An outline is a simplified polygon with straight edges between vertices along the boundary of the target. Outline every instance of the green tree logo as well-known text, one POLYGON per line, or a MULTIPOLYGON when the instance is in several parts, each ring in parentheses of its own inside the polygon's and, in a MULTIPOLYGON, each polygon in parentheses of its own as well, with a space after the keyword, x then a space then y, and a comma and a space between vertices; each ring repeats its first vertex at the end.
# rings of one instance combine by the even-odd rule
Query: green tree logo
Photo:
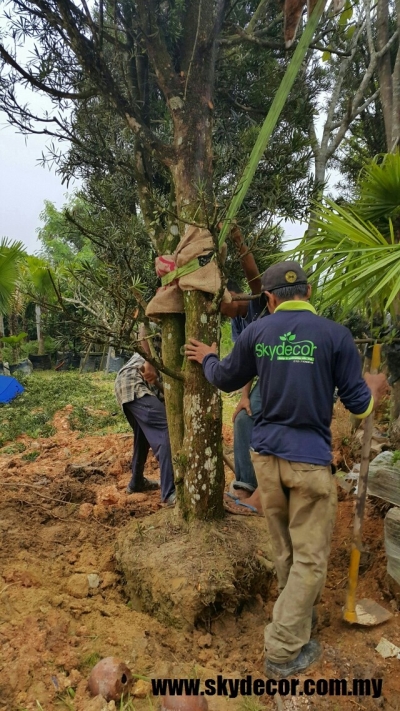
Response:
POLYGON ((292 341, 293 341, 296 339, 296 335, 291 333, 292 332, 288 332, 282 336, 279 337, 281 341, 287 342, 292 341))

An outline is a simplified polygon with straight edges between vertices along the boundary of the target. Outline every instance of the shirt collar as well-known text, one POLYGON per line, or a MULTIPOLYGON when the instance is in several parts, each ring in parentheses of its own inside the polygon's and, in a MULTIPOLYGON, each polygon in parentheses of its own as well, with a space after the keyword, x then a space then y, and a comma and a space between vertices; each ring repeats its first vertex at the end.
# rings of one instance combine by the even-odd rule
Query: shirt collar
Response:
POLYGON ((317 313, 314 307, 308 301, 298 300, 292 300, 288 301, 284 301, 275 308, 275 312, 282 311, 298 311, 302 310, 309 311, 317 315, 317 313))

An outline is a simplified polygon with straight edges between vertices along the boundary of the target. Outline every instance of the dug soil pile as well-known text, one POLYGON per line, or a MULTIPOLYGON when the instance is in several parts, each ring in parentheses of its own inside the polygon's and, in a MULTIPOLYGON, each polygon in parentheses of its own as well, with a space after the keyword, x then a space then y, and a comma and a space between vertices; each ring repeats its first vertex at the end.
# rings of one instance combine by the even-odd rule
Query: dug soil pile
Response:
MULTIPOLYGON (((115 542, 128 521, 135 521, 139 532, 142 519, 160 510, 159 493, 126 495, 124 491, 130 475, 131 443, 130 435, 82 436, 68 428, 68 411, 61 411, 55 416, 56 435, 33 441, 23 437, 24 453, 0 455, 0 532, 1 536, 0 593, 0 708, 8 711, 68 709, 75 711, 90 711, 93 706, 85 686, 91 669, 101 657, 114 655, 125 661, 134 673, 150 677, 186 677, 215 678, 218 673, 228 677, 263 677, 263 626, 269 620, 276 595, 276 582, 243 604, 239 613, 217 610, 191 631, 178 630, 132 608, 124 581, 116 567, 115 542)), ((365 542, 358 596, 373 598, 394 612, 393 618, 382 628, 349 629, 341 620, 351 539, 353 499, 341 495, 326 588, 320 610, 318 635, 324 647, 323 660, 312 668, 311 678, 383 678, 383 699, 361 698, 299 697, 293 700, 252 697, 234 700, 212 697, 208 703, 211 711, 229 707, 250 711, 266 708, 346 710, 400 709, 399 659, 384 659, 374 650, 382 635, 400 647, 400 629, 396 603, 387 586, 382 519, 370 503, 365 529, 365 542)), ((128 709, 159 708, 158 698, 145 699, 150 687, 144 681, 138 682, 128 709)), ((146 475, 158 475, 155 459, 149 458, 146 475)), ((231 443, 231 428, 225 428, 225 442, 231 443)), ((225 527, 229 531, 230 521, 239 519, 231 515, 225 527)))

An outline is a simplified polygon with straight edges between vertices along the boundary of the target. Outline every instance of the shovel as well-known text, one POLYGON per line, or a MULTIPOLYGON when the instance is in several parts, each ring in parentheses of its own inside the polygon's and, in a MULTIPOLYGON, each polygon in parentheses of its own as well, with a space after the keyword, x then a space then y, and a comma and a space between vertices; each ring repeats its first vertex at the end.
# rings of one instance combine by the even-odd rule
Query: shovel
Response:
MULTIPOLYGON (((361 459, 357 498, 355 512, 352 547, 350 559, 348 588, 344 610, 343 619, 349 623, 365 626, 372 626, 380 624, 390 619, 393 615, 373 600, 367 599, 356 601, 356 593, 362 544, 362 536, 367 490, 370 451, 374 421, 374 415, 372 412, 365 420, 362 444, 361 459)), ((377 372, 380 364, 380 345, 374 345, 371 366, 371 372, 377 372)))

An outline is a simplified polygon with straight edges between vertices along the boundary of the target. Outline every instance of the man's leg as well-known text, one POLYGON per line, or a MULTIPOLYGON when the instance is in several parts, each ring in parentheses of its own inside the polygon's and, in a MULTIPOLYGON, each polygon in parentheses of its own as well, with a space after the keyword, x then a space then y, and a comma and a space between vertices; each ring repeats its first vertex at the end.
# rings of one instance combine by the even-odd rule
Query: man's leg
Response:
POLYGON ((144 434, 129 408, 129 403, 123 404, 124 413, 129 423, 133 430, 134 436, 132 466, 132 475, 128 487, 131 491, 140 490, 144 483, 144 468, 147 458, 150 446, 144 434))
POLYGON ((289 533, 289 492, 284 489, 281 480, 279 463, 283 461, 274 456, 267 456, 252 452, 251 456, 258 482, 258 489, 263 511, 267 519, 269 531, 271 536, 279 591, 283 590, 287 582, 292 562, 292 545, 289 533))
POLYGON ((160 466, 161 492, 161 500, 165 502, 175 489, 170 445, 165 407, 155 396, 146 395, 127 404, 131 413, 138 424, 150 446, 160 466))
POLYGON ((233 484, 233 488, 246 490, 251 494, 257 487, 257 481, 250 455, 250 442, 255 420, 261 411, 261 400, 260 396, 259 383, 257 383, 251 392, 250 397, 250 405, 252 413, 250 417, 245 410, 241 410, 234 421, 234 459, 236 475, 236 480, 233 484))
MULTIPOLYGON (((281 483, 289 492, 289 533, 293 549, 293 560, 285 586, 275 604, 272 623, 265 629, 265 642, 267 658, 274 663, 283 664, 298 657, 302 649, 310 640, 312 612, 314 603, 320 596, 326 577, 328 558, 335 517, 337 499, 336 486, 329 467, 279 460, 281 483)), ((270 521, 270 514, 267 502, 267 517, 270 521)), ((271 494, 267 494, 267 500, 271 498, 271 494)))

